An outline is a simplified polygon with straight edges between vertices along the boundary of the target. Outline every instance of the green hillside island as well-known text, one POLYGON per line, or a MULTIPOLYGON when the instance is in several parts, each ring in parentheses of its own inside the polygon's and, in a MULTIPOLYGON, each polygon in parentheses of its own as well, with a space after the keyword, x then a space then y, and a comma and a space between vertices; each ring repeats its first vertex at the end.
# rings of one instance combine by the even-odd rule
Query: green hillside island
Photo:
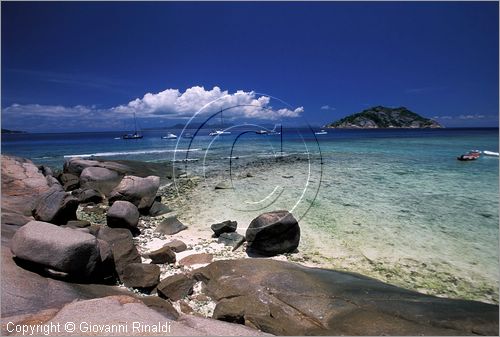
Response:
POLYGON ((438 122, 421 116, 411 111, 404 107, 392 108, 380 106, 376 106, 362 111, 362 112, 350 115, 330 124, 324 126, 328 128, 361 128, 365 129, 382 128, 443 128, 438 122))

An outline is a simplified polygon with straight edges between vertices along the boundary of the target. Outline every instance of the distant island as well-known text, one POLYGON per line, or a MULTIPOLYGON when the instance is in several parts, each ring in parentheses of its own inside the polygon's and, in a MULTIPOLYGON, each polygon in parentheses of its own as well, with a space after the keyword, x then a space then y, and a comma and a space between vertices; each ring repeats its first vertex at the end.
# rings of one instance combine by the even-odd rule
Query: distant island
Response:
POLYGON ((15 130, 3 129, 2 127, 1 132, 3 134, 13 134, 28 133, 25 131, 21 131, 15 130))
POLYGON ((362 112, 350 115, 330 124, 325 125, 326 128, 361 128, 365 129, 382 128, 443 128, 438 122, 421 116, 411 111, 405 107, 392 108, 381 106, 377 106, 362 111, 362 112))

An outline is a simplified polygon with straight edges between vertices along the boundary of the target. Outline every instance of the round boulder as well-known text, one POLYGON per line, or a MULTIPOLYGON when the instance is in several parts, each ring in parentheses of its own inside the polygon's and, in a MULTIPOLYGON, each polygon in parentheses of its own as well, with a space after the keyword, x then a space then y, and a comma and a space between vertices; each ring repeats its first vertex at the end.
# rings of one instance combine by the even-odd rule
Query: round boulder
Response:
POLYGON ((295 251, 299 245, 300 237, 300 228, 298 223, 291 213, 285 210, 280 210, 261 214, 251 222, 246 232, 247 245, 249 252, 253 252, 260 255, 271 256, 295 251))
POLYGON ((119 184, 121 180, 121 176, 115 171, 106 168, 98 167, 85 167, 81 173, 80 178, 80 184, 83 189, 93 189, 98 191, 102 193, 106 196, 110 194, 113 189, 119 184))
POLYGON ((135 205, 127 201, 116 201, 109 209, 106 216, 108 226, 114 228, 123 228, 136 229, 138 224, 139 216, 139 211, 135 205))
POLYGON ((119 185, 114 188, 109 197, 109 202, 112 203, 118 200, 123 200, 128 201, 136 205, 141 212, 148 212, 154 201, 159 187, 160 181, 159 176, 149 176, 145 178, 134 176, 125 176, 121 181, 119 185))

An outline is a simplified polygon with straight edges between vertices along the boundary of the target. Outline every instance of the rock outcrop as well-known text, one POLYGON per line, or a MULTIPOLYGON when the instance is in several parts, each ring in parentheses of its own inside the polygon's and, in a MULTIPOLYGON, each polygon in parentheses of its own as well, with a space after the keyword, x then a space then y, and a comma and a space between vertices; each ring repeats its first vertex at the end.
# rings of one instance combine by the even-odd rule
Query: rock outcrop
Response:
POLYGON ((447 299, 426 295, 403 289, 358 274, 315 268, 309 268, 286 262, 267 259, 219 260, 194 272, 194 278, 205 281, 207 294, 218 302, 214 312, 214 318, 240 323, 277 335, 458 335, 468 334, 496 335, 498 331, 498 306, 479 302, 447 299))
POLYGON ((292 252, 296 250, 299 244, 300 238, 300 228, 297 221, 292 214, 285 210, 280 210, 261 214, 251 222, 246 232, 247 247, 250 253, 255 253, 260 255, 271 256, 279 254, 292 252))

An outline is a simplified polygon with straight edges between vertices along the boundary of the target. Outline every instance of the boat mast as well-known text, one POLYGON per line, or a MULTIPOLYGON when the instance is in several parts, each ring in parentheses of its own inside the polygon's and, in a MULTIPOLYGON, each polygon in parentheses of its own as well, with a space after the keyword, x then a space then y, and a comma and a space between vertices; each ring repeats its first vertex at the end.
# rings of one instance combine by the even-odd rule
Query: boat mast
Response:
POLYGON ((137 134, 137 128, 136 115, 135 111, 133 112, 134 116, 134 123, 135 125, 134 134, 137 134))

